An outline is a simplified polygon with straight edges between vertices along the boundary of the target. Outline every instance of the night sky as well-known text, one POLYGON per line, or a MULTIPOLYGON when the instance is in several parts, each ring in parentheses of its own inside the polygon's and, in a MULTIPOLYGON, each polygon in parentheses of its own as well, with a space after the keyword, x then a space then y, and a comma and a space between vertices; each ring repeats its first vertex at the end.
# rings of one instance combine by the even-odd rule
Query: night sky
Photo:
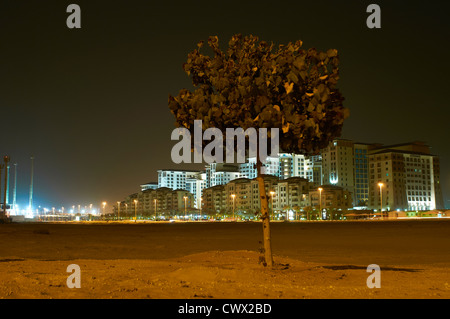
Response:
POLYGON ((157 180, 157 170, 165 168, 190 169, 203 168, 197 164, 179 166, 171 162, 170 151, 175 142, 170 140, 174 119, 167 106, 168 94, 176 95, 181 88, 193 88, 182 68, 188 53, 209 36, 217 35, 224 49, 234 33, 253 34, 263 40, 280 44, 302 40, 305 48, 315 47, 320 50, 338 49, 340 56, 340 87, 352 116, 345 121, 342 137, 361 142, 392 144, 419 141, 427 142, 432 148, 432 153, 440 156, 442 184, 446 206, 450 209, 449 84, 450 20, 448 16, 450 7, 447 1, 381 1, 377 0, 315 1, 168 1, 156 3, 152 1, 46 0, 37 1, 1 0, 0 5, 0 155, 10 155, 12 162, 18 162, 18 204, 23 207, 28 203, 31 153, 35 156, 34 205, 65 207, 81 204, 99 206, 102 201, 114 202, 138 191, 140 184, 157 180), (366 7, 372 3, 380 4, 382 12, 382 29, 368 29, 366 7), (74 2, 81 7, 81 29, 68 29, 66 7, 74 2))

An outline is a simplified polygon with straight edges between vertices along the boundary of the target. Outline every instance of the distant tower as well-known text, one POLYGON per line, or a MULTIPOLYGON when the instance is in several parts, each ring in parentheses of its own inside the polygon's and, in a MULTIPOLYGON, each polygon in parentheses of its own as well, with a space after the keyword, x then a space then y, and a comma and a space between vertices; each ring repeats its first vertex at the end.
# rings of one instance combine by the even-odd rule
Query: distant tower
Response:
POLYGON ((32 211, 33 193, 33 184, 34 166, 34 157, 32 154, 31 159, 31 178, 30 185, 29 202, 29 210, 32 211))
POLYGON ((13 198, 13 206, 14 212, 16 209, 16 198, 17 182, 17 163, 14 163, 14 181, 13 198))
POLYGON ((4 215, 2 210, 1 209, 3 206, 3 204, 1 202, 1 176, 4 165, 0 163, 0 214, 0 218, 3 219, 7 216, 5 215, 4 215))
POLYGON ((6 196, 7 194, 7 175, 8 177, 7 169, 9 165, 8 163, 10 159, 9 158, 8 156, 4 156, 5 177, 4 189, 3 204, 3 216, 7 216, 6 215, 7 204, 6 206, 7 200, 6 196))
POLYGON ((8 163, 6 166, 6 186, 5 184, 6 192, 5 200, 6 204, 9 204, 9 193, 10 175, 10 166, 8 163))

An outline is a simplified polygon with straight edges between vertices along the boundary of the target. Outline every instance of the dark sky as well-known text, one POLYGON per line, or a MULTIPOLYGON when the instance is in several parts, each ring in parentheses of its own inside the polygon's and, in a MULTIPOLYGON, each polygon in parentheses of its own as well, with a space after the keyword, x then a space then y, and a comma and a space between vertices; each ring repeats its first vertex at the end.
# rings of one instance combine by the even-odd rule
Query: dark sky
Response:
POLYGON ((442 170, 441 177, 446 207, 450 206, 449 89, 449 44, 450 32, 449 5, 447 1, 363 1, 357 0, 297 1, 193 1, 179 2, 74 0, 40 1, 2 0, 0 4, 0 155, 8 154, 18 165, 18 201, 22 206, 27 205, 31 154, 35 155, 35 183, 34 204, 46 206, 99 205, 103 199, 111 203, 139 190, 139 184, 157 180, 157 170, 163 168, 199 168, 195 165, 179 167, 171 162, 170 151, 173 144, 169 138, 175 122, 167 106, 168 94, 176 95, 180 89, 192 87, 182 67, 188 53, 195 48, 198 42, 216 34, 224 48, 232 35, 237 33, 258 35, 260 39, 278 44, 302 40, 305 48, 314 47, 321 50, 338 49, 341 61, 341 80, 339 85, 352 116, 344 123, 343 137, 362 142, 376 142, 391 144, 420 140, 431 144, 433 153, 440 156, 442 170), (368 29, 366 25, 366 8, 371 3, 380 4, 382 11, 382 29, 368 29), (68 29, 66 7, 72 3, 81 5, 82 29, 68 29))

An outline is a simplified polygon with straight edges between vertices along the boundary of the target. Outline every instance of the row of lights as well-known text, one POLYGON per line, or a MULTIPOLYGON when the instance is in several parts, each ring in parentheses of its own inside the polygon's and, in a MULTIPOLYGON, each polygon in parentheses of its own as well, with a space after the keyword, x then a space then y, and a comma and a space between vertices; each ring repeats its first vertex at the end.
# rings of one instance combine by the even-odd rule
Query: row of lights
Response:
MULTIPOLYGON (((137 219, 137 205, 138 201, 137 199, 133 200, 134 204, 135 212, 135 222, 137 219)), ((155 207, 155 221, 157 218, 157 199, 154 199, 155 207)), ((186 202, 188 198, 187 196, 184 196, 185 208, 185 216, 187 213, 187 204, 186 202)), ((117 201, 118 209, 118 220, 120 217, 120 206, 121 202, 119 201, 117 201)), ((127 214, 128 208, 128 204, 126 203, 125 202, 126 212, 127 214)), ((104 202, 104 205, 106 205, 106 202, 104 202)))
MULTIPOLYGON (((319 187, 318 189, 319 193, 319 210, 321 213, 322 209, 322 198, 321 200, 323 188, 319 187)), ((381 204, 380 211, 381 213, 382 211, 382 187, 385 185, 381 182, 377 184, 380 188, 380 200, 381 204)), ((236 195, 235 194, 231 194, 231 198, 233 199, 233 221, 235 217, 235 199, 236 195)), ((134 199, 136 200, 133 201, 135 205, 135 222, 137 219, 137 206, 138 200, 134 199)), ((185 216, 187 213, 187 201, 188 197, 184 196, 185 216)), ((155 207, 155 221, 157 217, 157 199, 154 199, 155 207)), ((273 197, 276 193, 274 191, 270 191, 271 198, 272 202, 272 212, 273 210, 273 197)), ((120 206, 121 202, 117 200, 118 208, 118 218, 120 218, 120 206)), ((103 211, 103 215, 105 212, 106 202, 102 202, 103 211)), ((202 203, 202 198, 200 198, 200 213, 201 215, 202 203)), ((126 208, 126 212, 128 209, 128 205, 129 204, 125 203, 126 208)), ((381 219, 383 219, 383 217, 382 212, 381 215, 381 219)))

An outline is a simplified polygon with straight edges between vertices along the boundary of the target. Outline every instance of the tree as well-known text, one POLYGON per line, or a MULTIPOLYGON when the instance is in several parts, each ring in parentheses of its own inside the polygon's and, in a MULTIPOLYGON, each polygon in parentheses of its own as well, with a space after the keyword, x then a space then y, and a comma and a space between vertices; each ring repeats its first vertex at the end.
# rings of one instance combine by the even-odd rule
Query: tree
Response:
MULTIPOLYGON (((220 50, 217 36, 209 37, 208 44, 213 54, 212 56, 202 54, 203 41, 199 42, 196 49, 189 53, 183 69, 192 80, 195 90, 182 89, 176 97, 169 96, 168 106, 175 117, 175 126, 187 128, 192 134, 194 130, 194 120, 202 119, 203 130, 210 128, 217 128, 224 132, 228 128, 276 128, 280 129, 279 146, 283 151, 294 153, 316 154, 332 140, 340 135, 344 119, 348 116, 348 111, 342 104, 344 99, 337 88, 339 59, 337 50, 331 49, 325 52, 321 52, 313 48, 304 51, 301 40, 287 45, 280 45, 275 49, 274 44, 261 41, 255 35, 245 36, 238 34, 231 38, 226 51, 220 50)), ((263 222, 265 261, 270 268, 273 264, 268 203, 261 168, 264 159, 257 157, 258 182, 261 202, 261 218, 263 222)))
POLYGON ((310 220, 311 218, 311 214, 313 211, 313 207, 311 206, 306 206, 305 208, 304 206, 304 210, 306 213, 306 220, 310 220))
POLYGON ((298 220, 298 213, 301 211, 301 207, 297 204, 296 203, 293 207, 293 209, 295 213, 295 220, 298 220))

